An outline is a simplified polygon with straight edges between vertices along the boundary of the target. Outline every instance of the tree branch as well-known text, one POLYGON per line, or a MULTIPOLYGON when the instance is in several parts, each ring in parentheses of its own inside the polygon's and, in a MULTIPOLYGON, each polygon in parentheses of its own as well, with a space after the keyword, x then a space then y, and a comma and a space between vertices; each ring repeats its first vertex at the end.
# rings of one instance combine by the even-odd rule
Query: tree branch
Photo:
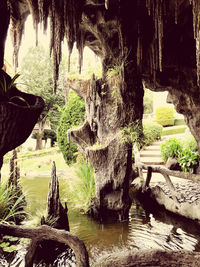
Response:
POLYGON ((51 240, 66 244, 67 245, 74 251, 76 259, 76 262, 77 266, 82 267, 89 267, 89 260, 87 251, 85 246, 83 242, 78 237, 71 233, 64 230, 58 230, 45 225, 35 228, 28 228, 21 226, 16 226, 10 225, 0 224, 0 233, 2 234, 14 236, 19 237, 28 238, 32 239, 32 243, 30 247, 29 245, 28 251, 25 258, 25 267, 31 267, 32 265, 36 247, 37 247, 36 244, 44 240, 51 240))

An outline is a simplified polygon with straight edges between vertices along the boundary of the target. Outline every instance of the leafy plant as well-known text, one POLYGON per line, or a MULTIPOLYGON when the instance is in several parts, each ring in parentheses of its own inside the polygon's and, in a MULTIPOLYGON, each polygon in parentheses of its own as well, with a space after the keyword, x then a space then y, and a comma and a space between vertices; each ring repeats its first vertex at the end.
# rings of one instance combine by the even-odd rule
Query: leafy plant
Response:
POLYGON ((20 221, 26 216, 26 214, 24 210, 26 204, 24 199, 24 195, 22 194, 21 193, 20 189, 18 190, 14 190, 11 185, 9 188, 6 181, 4 184, 2 181, 0 184, 0 222, 3 223, 11 223, 15 222, 20 221))
POLYGON ((2 75, 3 79, 3 81, 0 81, 0 95, 7 96, 8 96, 8 94, 11 89, 12 88, 16 86, 16 82, 15 84, 16 79, 21 75, 18 73, 16 74, 15 74, 13 78, 9 81, 11 82, 7 82, 5 77, 6 76, 2 75))
POLYGON ((197 167, 199 162, 198 162, 200 157, 198 152, 192 151, 188 149, 185 149, 181 151, 178 158, 178 162, 181 167, 181 168, 183 172, 187 172, 194 173, 195 168, 197 167))
POLYGON ((68 130, 74 126, 78 126, 84 120, 85 108, 84 100, 82 99, 76 94, 72 91, 70 91, 68 103, 67 107, 64 107, 59 109, 61 113, 60 121, 57 130, 57 139, 58 145, 60 149, 67 164, 71 164, 71 163, 75 162, 76 158, 75 152, 77 152, 77 146, 72 141, 68 142, 67 137, 67 130, 68 130))
POLYGON ((135 143, 139 146, 141 146, 143 140, 142 127, 141 122, 137 121, 134 123, 124 127, 121 131, 122 142, 124 143, 128 143, 130 144, 135 143))
POLYGON ((18 237, 14 237, 5 235, 4 237, 3 235, 3 239, 0 242, 0 247, 3 251, 8 252, 13 252, 21 248, 21 245, 19 243, 19 239, 18 237))
POLYGON ((151 121, 143 121, 143 127, 144 141, 144 145, 149 145, 153 143, 155 141, 160 139, 161 137, 162 132, 163 128, 161 125, 155 122, 151 121))
POLYGON ((161 145, 161 156, 163 159, 165 163, 169 157, 179 158, 178 157, 179 155, 182 151, 182 145, 180 140, 175 138, 170 138, 167 140, 162 144, 161 145))
POLYGON ((74 203, 74 207, 79 208, 85 212, 87 212, 89 207, 91 203, 91 199, 95 196, 95 191, 94 170, 93 167, 89 165, 84 161, 76 166, 76 171, 75 169, 76 177, 76 178, 71 179, 69 184, 68 185, 68 193, 67 191, 68 197, 68 202, 74 203))
POLYGON ((162 125, 163 126, 174 125, 174 108, 172 107, 160 107, 156 109, 156 122, 162 125))

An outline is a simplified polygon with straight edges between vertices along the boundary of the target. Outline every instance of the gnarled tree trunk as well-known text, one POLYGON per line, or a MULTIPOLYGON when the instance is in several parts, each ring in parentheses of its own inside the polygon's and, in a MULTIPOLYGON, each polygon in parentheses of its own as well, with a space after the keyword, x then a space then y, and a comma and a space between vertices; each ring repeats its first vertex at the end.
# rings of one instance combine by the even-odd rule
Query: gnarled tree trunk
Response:
POLYGON ((119 220, 127 219, 130 206, 130 200, 128 192, 130 182, 133 178, 132 165, 132 145, 123 140, 122 131, 124 127, 134 124, 137 120, 141 121, 143 105, 142 106, 143 90, 140 78, 135 77, 134 83, 136 80, 138 85, 130 83, 131 77, 127 76, 127 81, 122 75, 122 68, 120 72, 108 79, 95 80, 94 77, 85 97, 86 107, 86 119, 85 123, 81 128, 68 132, 70 138, 78 144, 87 158, 93 164, 95 171, 95 184, 96 194, 92 207, 91 214, 100 219, 110 218, 111 216, 119 220), (129 86, 129 93, 125 96, 123 89, 129 86))

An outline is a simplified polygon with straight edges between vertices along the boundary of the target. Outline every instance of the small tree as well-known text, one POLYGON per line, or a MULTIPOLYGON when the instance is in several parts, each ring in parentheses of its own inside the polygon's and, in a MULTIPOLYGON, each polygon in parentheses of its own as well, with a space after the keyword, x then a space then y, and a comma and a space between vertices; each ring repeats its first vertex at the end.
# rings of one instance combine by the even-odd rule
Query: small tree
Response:
POLYGON ((68 101, 67 107, 63 106, 65 107, 59 109, 61 113, 60 121, 57 130, 57 139, 58 145, 60 149, 67 164, 70 164, 75 161, 76 157, 74 154, 77 150, 77 146, 72 142, 68 142, 67 137, 67 132, 71 127, 80 125, 80 123, 84 120, 85 108, 84 100, 72 91, 70 91, 68 101))
MULTIPOLYGON (((23 81, 25 85, 25 90, 36 95, 40 96, 44 99, 45 103, 45 107, 38 121, 38 129, 36 137, 37 142, 36 143, 36 149, 42 149, 42 139, 44 132, 47 118, 50 122, 52 130, 56 130, 59 119, 60 114, 56 106, 64 106, 64 97, 62 93, 61 79, 63 78, 62 75, 63 71, 59 72, 61 73, 60 81, 58 82, 57 93, 58 94, 54 94, 53 75, 52 59, 49 57, 49 53, 41 46, 37 46, 39 47, 30 48, 26 56, 24 57, 21 69, 22 77, 23 81)), ((63 69, 65 68, 63 63, 59 66, 63 69)))

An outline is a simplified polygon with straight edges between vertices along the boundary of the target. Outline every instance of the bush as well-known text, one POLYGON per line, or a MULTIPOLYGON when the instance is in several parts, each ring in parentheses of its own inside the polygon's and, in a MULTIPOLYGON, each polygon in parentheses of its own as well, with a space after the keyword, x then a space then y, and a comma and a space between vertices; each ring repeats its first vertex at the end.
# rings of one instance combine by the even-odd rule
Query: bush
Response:
POLYGON ((200 158, 199 154, 196 150, 197 148, 197 144, 194 138, 191 134, 187 134, 184 140, 177 139, 175 138, 171 138, 165 141, 165 143, 161 144, 161 155, 164 161, 166 162, 169 157, 173 157, 177 158, 177 160, 182 170, 182 171, 187 172, 193 173, 195 169, 198 165, 198 162, 200 158))
POLYGON ((144 145, 149 145, 153 143, 155 141, 161 138, 161 135, 163 127, 157 123, 156 122, 148 121, 143 121, 143 127, 144 141, 144 145))
POLYGON ((175 119, 174 124, 175 125, 177 126, 182 125, 186 125, 185 120, 183 119, 175 119))
POLYGON ((156 122, 163 126, 175 125, 174 124, 174 108, 172 107, 160 107, 156 109, 156 122))
POLYGON ((161 145, 161 156, 165 163, 169 157, 178 158, 179 154, 180 152, 181 154, 182 149, 182 145, 180 140, 175 138, 170 138, 167 140, 162 144, 161 145))
POLYGON ((179 126, 175 126, 167 127, 163 128, 162 135, 162 136, 171 135, 184 133, 187 128, 187 126, 185 125, 177 125, 179 126))
POLYGON ((180 165, 183 172, 187 172, 194 173, 195 168, 198 166, 198 161, 200 157, 198 152, 192 151, 189 149, 185 149, 179 154, 178 161, 179 165, 180 165))
POLYGON ((76 160, 76 155, 73 153, 77 152, 77 146, 72 141, 68 142, 67 137, 67 130, 68 130, 74 126, 78 126, 84 119, 85 109, 85 105, 84 100, 72 91, 70 91, 67 107, 62 107, 64 108, 60 109, 61 115, 60 121, 57 130, 57 139, 58 145, 60 149, 67 164, 70 164, 76 160))

